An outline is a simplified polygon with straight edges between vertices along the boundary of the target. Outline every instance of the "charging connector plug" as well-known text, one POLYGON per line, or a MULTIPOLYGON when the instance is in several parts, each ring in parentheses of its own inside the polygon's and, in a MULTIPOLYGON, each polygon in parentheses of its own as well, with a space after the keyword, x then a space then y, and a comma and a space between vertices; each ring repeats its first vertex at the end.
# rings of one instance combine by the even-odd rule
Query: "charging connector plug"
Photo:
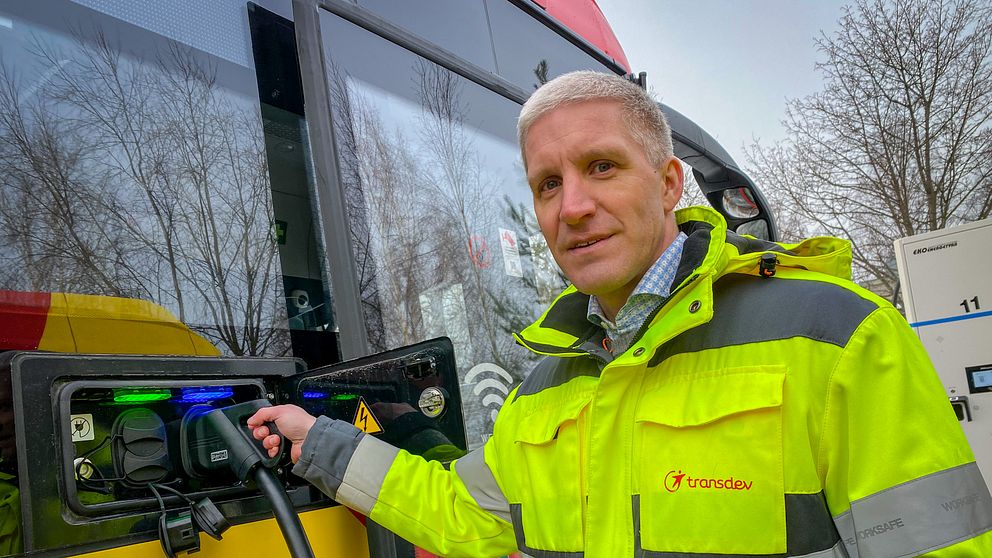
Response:
MULTIPOLYGON (((274 457, 269 457, 260 440, 255 440, 246 421, 261 408, 271 406, 267 400, 261 399, 218 409, 194 407, 184 416, 180 430, 183 466, 190 475, 196 477, 216 476, 233 473, 236 478, 243 482, 252 481, 268 500, 293 558, 314 558, 313 552, 299 518, 283 486, 271 470, 279 463, 290 444, 282 443, 283 453, 274 457)), ((278 434, 274 423, 268 423, 270 432, 278 434)))
MULTIPOLYGON (((183 418, 180 430, 182 461, 186 473, 195 478, 214 478, 233 475, 240 481, 247 481, 256 466, 271 468, 277 465, 282 456, 269 457, 259 441, 254 439, 246 424, 248 418, 260 409, 271 405, 267 400, 261 399, 217 409, 204 405, 192 407, 183 418)), ((269 428, 275 430, 274 424, 269 428)))

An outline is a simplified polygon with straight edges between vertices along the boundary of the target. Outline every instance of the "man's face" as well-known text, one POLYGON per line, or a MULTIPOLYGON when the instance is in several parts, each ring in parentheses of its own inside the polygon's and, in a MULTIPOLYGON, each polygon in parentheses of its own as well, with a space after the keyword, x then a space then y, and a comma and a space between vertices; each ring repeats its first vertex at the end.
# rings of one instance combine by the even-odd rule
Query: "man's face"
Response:
POLYGON ((567 104, 542 116, 530 127, 524 148, 527 160, 527 176, 534 198, 534 205, 539 224, 557 262, 567 276, 580 291, 597 297, 609 317, 613 318, 644 274, 677 235, 677 229, 671 214, 682 192, 682 170, 679 162, 673 157, 657 168, 650 163, 644 150, 625 129, 619 103, 606 99, 567 104))

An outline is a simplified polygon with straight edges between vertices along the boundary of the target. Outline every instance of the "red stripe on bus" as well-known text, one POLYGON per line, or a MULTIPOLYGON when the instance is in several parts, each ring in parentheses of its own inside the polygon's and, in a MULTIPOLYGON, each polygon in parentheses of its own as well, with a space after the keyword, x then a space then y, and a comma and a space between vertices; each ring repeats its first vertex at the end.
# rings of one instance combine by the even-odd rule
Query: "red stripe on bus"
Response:
POLYGON ((0 290, 0 350, 33 350, 37 349, 45 329, 51 302, 51 293, 8 291, 0 290))

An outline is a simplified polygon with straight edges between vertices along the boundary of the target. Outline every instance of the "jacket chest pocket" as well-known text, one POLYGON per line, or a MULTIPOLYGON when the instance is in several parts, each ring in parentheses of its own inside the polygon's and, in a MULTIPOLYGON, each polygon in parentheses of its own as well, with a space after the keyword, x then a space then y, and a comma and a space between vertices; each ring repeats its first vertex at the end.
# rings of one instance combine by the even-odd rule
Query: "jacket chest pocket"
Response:
POLYGON ((524 551, 536 551, 577 552, 583 549, 582 527, 584 499, 581 463, 583 439, 581 432, 584 411, 588 402, 587 397, 558 404, 548 404, 521 419, 508 452, 501 450, 501 458, 509 458, 505 462, 513 465, 514 472, 505 476, 507 497, 511 505, 511 514, 519 548, 524 551))
POLYGON ((638 495, 634 496, 635 521, 639 521, 638 545, 646 551, 734 554, 773 554, 786 552, 782 430, 782 404, 785 370, 781 365, 730 369, 687 376, 669 376, 647 388, 638 404, 635 420, 639 454, 638 495))

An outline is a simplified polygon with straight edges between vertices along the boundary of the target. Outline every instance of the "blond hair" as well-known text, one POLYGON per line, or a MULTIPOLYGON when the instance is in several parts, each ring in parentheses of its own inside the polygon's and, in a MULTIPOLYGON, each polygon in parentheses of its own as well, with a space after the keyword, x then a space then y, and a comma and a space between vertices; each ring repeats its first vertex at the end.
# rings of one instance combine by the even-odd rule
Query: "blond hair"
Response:
POLYGON ((650 163, 655 166, 659 166, 674 154, 669 124, 659 105, 639 86, 617 75, 591 71, 574 71, 554 78, 535 91, 522 107, 517 126, 518 138, 525 169, 528 165, 524 149, 529 129, 537 119, 563 105, 594 100, 612 100, 620 103, 622 117, 632 137, 644 150, 650 163))

